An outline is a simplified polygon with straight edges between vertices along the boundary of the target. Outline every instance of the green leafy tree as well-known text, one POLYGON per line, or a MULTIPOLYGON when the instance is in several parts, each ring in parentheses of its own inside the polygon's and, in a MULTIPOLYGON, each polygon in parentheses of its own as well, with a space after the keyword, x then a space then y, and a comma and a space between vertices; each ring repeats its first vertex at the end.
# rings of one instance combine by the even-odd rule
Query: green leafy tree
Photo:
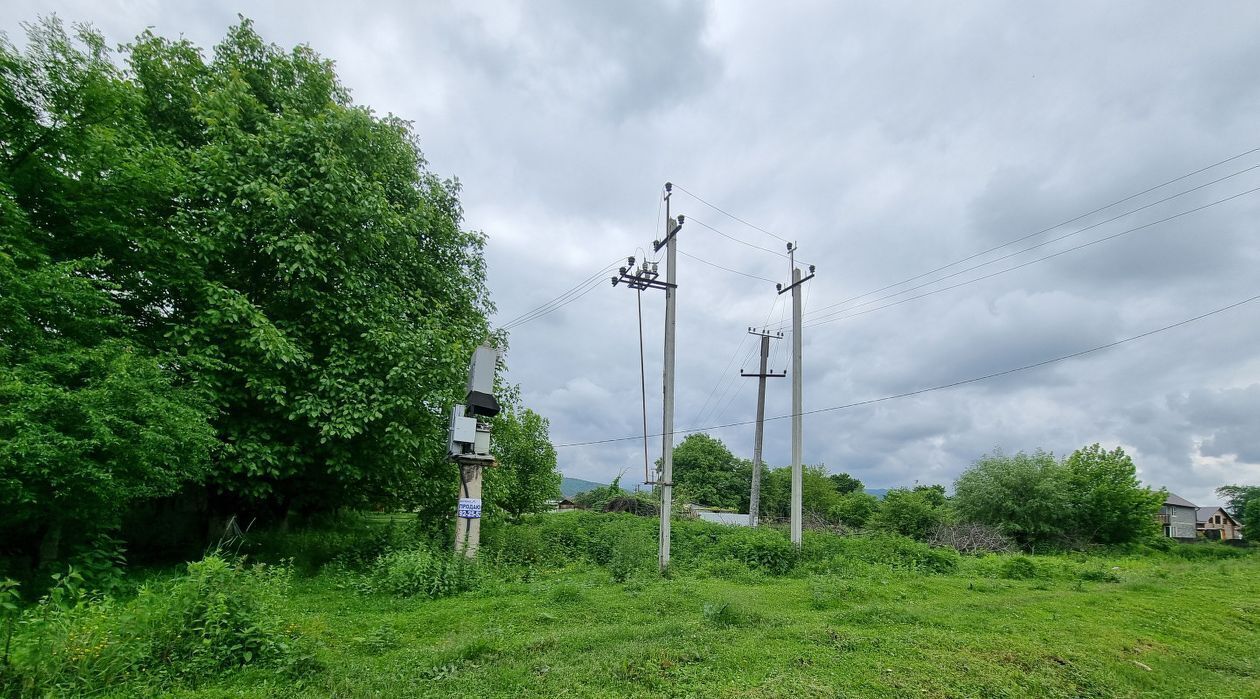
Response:
POLYGON ((880 505, 879 499, 867 493, 858 491, 845 494, 840 496, 828 511, 828 518, 850 527, 864 527, 878 510, 880 505))
MULTIPOLYGON (((70 34, 52 18, 32 27, 25 52, 0 45, 0 190, 26 254, 50 269, 73 269, 108 295, 124 345, 96 343, 92 382, 121 371, 180 405, 188 402, 163 386, 186 391, 205 403, 218 442, 207 478, 221 508, 266 504, 282 511, 401 500, 436 521, 448 516, 458 477, 445 455, 446 410, 462 397, 468 356, 488 335, 483 235, 462 229, 458 183, 429 173, 409 123, 354 104, 329 63, 305 46, 286 51, 261 39, 247 20, 232 28, 208 59, 188 41, 170 41, 146 32, 114 58, 100 35, 85 28, 70 34)), ((208 451, 172 447, 169 452, 204 458, 208 451)), ((101 456, 85 453, 80 464, 101 463, 101 456)))
POLYGON ((860 480, 846 473, 831 474, 829 478, 832 482, 837 493, 841 495, 846 495, 852 493, 864 491, 864 485, 860 480))
POLYGON ((1251 502, 1260 501, 1260 486, 1226 485, 1216 489, 1216 495, 1226 501, 1226 509, 1233 517, 1241 523, 1251 502))
POLYGON ((1243 537, 1253 541, 1260 539, 1260 498, 1254 498, 1249 500, 1240 520, 1243 527, 1243 537))
POLYGON ((995 526, 1024 546, 1030 547, 1062 541, 1071 527, 1071 500, 1066 472, 1052 454, 1039 450, 1031 454, 1022 452, 1012 455, 1003 454, 1000 450, 980 458, 955 481, 954 507, 961 519, 995 526))
MULTIPOLYGON (((837 490, 834 482, 826 473, 825 466, 802 466, 802 511, 825 518, 841 501, 842 496, 837 490)), ((767 469, 763 477, 761 497, 761 516, 771 518, 786 518, 790 516, 791 478, 791 467, 767 469)))
POLYGON ((1076 451, 1063 462, 1070 501, 1072 518, 1070 529, 1078 536, 1092 542, 1108 544, 1131 542, 1156 531, 1156 516, 1167 494, 1141 486, 1136 475, 1136 468, 1131 459, 1119 446, 1108 452, 1097 443, 1076 451))
POLYGON ((491 501, 516 521, 525 513, 544 511, 547 500, 560 498, 561 475, 556 469, 557 460, 556 451, 549 438, 549 422, 532 410, 512 405, 494 418, 492 432, 492 450, 497 460, 497 467, 486 472, 486 490, 491 501))
POLYGON ((750 497, 751 473, 751 463, 733 455, 721 441, 706 434, 690 434, 673 449, 673 481, 700 505, 745 510, 750 497))
POLYGON ((29 242, 31 223, 13 202, 10 190, 0 193, 0 362, 0 531, 11 541, 38 541, 41 561, 58 558, 63 531, 89 533, 117 525, 123 509, 137 500, 172 494, 186 483, 199 481, 206 473, 213 442, 205 404, 195 390, 175 385, 169 372, 132 342, 109 285, 100 281, 100 265, 94 260, 55 263, 29 242))
POLYGON ((878 510, 868 521, 868 526, 873 529, 891 531, 923 541, 940 525, 948 521, 949 515, 941 486, 920 486, 913 489, 898 488, 889 490, 880 504, 878 510))

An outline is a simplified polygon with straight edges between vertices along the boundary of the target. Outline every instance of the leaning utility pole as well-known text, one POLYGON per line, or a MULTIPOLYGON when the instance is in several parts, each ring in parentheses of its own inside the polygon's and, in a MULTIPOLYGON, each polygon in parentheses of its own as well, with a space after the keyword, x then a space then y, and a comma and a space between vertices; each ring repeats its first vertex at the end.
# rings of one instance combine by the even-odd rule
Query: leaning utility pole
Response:
POLYGON ((786 371, 779 372, 767 371, 769 352, 769 343, 771 338, 782 338, 782 332, 772 333, 754 330, 751 326, 748 330, 749 334, 760 336, 760 369, 758 373, 746 373, 741 370, 741 377, 759 377, 759 382, 756 424, 753 455, 753 467, 750 499, 749 526, 757 526, 759 515, 759 499, 761 480, 763 437, 766 385, 766 379, 770 377, 782 377, 786 375, 786 371))
POLYGON ((791 485, 790 534, 792 544, 797 548, 801 547, 802 529, 802 406, 803 400, 802 345, 801 333, 802 317, 801 285, 814 277, 814 265, 809 265, 810 274, 802 279, 801 270, 795 266, 795 246, 791 243, 787 243, 792 282, 787 288, 777 285, 780 295, 791 289, 793 306, 792 317, 793 351, 792 368, 792 458, 791 485))
MULTIPOLYGON (((620 267, 619 276, 611 277, 614 286, 623 281, 630 288, 640 292, 646 289, 663 289, 666 294, 666 303, 663 382, 663 452, 660 469, 655 480, 648 482, 661 488, 660 528, 658 561, 661 572, 668 567, 670 556, 670 520, 672 505, 672 460, 674 408, 676 281, 676 235, 686 219, 680 214, 676 220, 670 216, 671 183, 665 183, 666 234, 664 240, 654 242, 654 253, 666 247, 666 281, 660 281, 656 263, 643 262, 639 268, 620 267)), ((634 260, 632 256, 628 261, 632 267, 634 260)))

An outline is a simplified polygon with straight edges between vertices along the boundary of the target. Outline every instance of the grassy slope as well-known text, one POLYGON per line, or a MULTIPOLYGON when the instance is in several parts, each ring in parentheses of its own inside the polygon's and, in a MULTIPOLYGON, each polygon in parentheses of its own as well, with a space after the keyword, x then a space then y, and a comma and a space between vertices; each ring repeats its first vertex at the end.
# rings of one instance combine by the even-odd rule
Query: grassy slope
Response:
POLYGON ((435 601, 366 597, 336 588, 333 578, 315 577, 298 584, 291 610, 305 632, 318 640, 328 673, 301 692, 264 671, 249 671, 185 696, 482 696, 543 695, 547 696, 980 697, 1184 696, 1189 692, 1221 697, 1260 697, 1260 556, 1237 560, 1186 563, 1169 558, 1116 559, 1121 582, 1017 581, 980 577, 971 563, 954 576, 927 576, 867 566, 847 576, 645 579, 614 585, 602 569, 582 567, 552 572, 530 583, 501 583, 483 592, 435 601))

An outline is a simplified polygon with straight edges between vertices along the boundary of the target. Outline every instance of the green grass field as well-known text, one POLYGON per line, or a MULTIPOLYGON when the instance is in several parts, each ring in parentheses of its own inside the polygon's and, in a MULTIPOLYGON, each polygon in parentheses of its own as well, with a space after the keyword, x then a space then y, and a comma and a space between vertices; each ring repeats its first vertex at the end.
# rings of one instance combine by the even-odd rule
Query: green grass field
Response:
POLYGON ((246 670, 176 696, 199 697, 260 696, 382 697, 415 696, 996 697, 1179 697, 1191 692, 1219 697, 1260 697, 1260 558, 1253 554, 1234 559, 1189 561, 1166 555, 1112 558, 1036 557, 1037 577, 1023 580, 994 577, 996 557, 964 560, 958 572, 932 576, 875 565, 852 566, 837 574, 694 576, 682 570, 670 580, 643 573, 617 584, 602 567, 584 564, 537 573, 530 581, 493 582, 479 591, 436 600, 366 595, 346 589, 337 575, 323 574, 297 582, 283 612, 314 644, 325 671, 301 684, 261 670, 246 670), (1093 582, 1070 572, 1076 569, 1104 571, 1093 582))

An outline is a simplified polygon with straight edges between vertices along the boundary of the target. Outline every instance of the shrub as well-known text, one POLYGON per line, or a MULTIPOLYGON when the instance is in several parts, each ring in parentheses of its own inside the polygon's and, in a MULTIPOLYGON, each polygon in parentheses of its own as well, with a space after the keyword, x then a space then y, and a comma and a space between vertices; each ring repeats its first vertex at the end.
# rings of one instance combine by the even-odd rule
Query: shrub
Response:
POLYGON ((1102 566, 1097 566, 1083 569, 1078 574, 1078 578, 1083 581, 1100 582, 1120 582, 1120 576, 1114 571, 1102 566))
POLYGON ((712 625, 725 628, 755 624, 757 620, 756 615, 748 613, 727 601, 705 602, 702 607, 703 618, 712 625))
POLYGON ((636 574, 650 571, 656 560, 657 542, 651 539, 642 530, 628 530, 621 532, 611 548, 606 565, 615 582, 625 582, 636 574))
POLYGON ((717 556, 730 557, 743 563, 750 569, 759 570, 775 575, 782 575, 791 571, 797 564, 800 558, 798 552, 782 532, 770 530, 741 528, 732 530, 721 537, 713 553, 717 556))
POLYGON ((954 572, 959 567, 960 555, 952 549, 934 548, 903 536, 888 534, 838 538, 838 551, 832 558, 842 561, 855 559, 866 563, 886 565, 895 569, 937 574, 954 572))
POLYGON ((999 570, 999 576, 1005 579, 1024 580, 1039 577, 1039 570, 1036 562, 1026 556, 1011 556, 1002 561, 999 570))
POLYGON ((1179 544, 1172 547, 1171 552, 1178 557, 1188 560, 1218 560, 1235 558, 1247 555, 1245 550, 1215 543, 1204 543, 1202 544, 1179 544))
POLYGON ((90 597, 79 587, 83 578, 76 572, 57 577, 55 587, 24 615, 15 642, 13 673, 21 692, 58 695, 91 693, 141 677, 162 686, 193 680, 251 665, 271 666, 302 674, 315 668, 309 654, 304 654, 293 626, 285 626, 277 611, 291 575, 287 567, 236 564, 214 555, 189 565, 185 576, 141 589, 137 597, 123 604, 109 597, 90 597))
POLYGON ((390 594, 402 597, 422 596, 432 598, 447 596, 476 589, 482 584, 481 572, 476 562, 454 552, 436 552, 423 548, 389 552, 381 555, 365 578, 361 587, 362 591, 390 594))

